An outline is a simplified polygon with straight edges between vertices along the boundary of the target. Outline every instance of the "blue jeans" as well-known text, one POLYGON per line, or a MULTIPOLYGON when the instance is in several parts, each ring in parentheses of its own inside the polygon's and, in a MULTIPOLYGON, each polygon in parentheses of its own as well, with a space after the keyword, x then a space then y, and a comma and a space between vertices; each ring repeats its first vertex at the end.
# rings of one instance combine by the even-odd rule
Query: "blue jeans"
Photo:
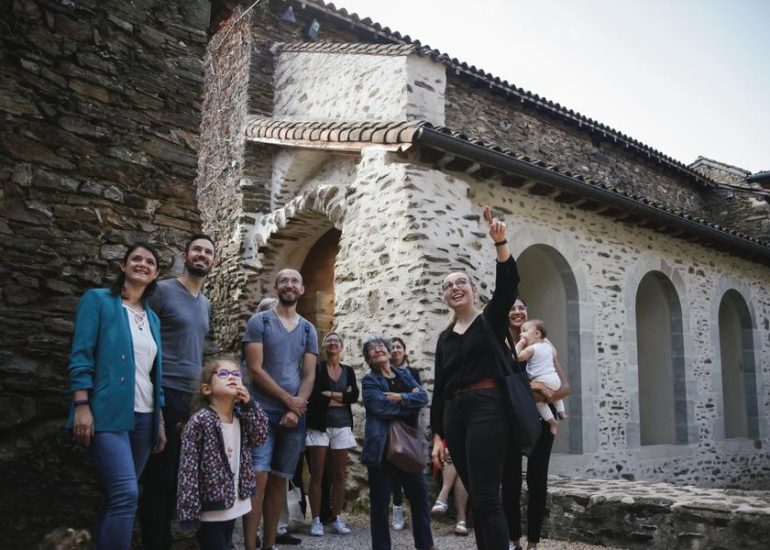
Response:
POLYGON ((135 422, 133 431, 109 432, 97 432, 93 438, 90 447, 91 456, 106 493, 106 508, 97 523, 94 540, 95 549, 126 550, 131 549, 131 537, 139 492, 138 479, 152 449, 152 413, 134 413, 135 422))
POLYGON ((384 459, 381 467, 368 467, 368 479, 370 495, 370 527, 373 550, 391 550, 391 542, 388 509, 395 478, 400 479, 403 490, 411 509, 412 529, 415 549, 424 550, 434 546, 430 525, 430 505, 424 473, 409 473, 401 470, 384 459))

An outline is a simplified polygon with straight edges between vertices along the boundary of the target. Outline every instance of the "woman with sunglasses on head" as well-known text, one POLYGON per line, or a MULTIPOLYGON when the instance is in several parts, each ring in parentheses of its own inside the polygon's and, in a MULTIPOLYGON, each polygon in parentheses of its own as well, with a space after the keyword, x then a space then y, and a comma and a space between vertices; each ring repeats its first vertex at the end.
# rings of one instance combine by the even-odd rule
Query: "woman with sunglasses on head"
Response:
POLYGON ((346 536, 350 531, 341 515, 344 503, 348 452, 357 445, 352 431, 353 423, 351 404, 358 401, 359 392, 353 368, 341 363, 342 339, 338 333, 329 331, 324 338, 323 343, 326 359, 317 365, 314 386, 308 401, 306 444, 310 474, 309 498, 312 515, 310 534, 314 536, 324 536, 324 530, 321 521, 322 486, 326 462, 330 459, 331 481, 332 532, 346 536))
POLYGON ((365 432, 361 458, 362 463, 367 466, 370 497, 370 525, 373 550, 391 550, 390 531, 388 525, 388 506, 395 476, 399 478, 411 509, 414 544, 418 550, 432 549, 434 545, 430 525, 430 507, 424 471, 414 473, 405 471, 389 461, 387 457, 390 424, 392 420, 401 420, 416 428, 419 410, 428 404, 427 392, 414 379, 409 372, 394 369, 391 364, 391 340, 382 335, 365 335, 362 344, 363 357, 371 370, 362 380, 363 401, 366 411, 365 432))
MULTIPOLYGON (((527 478, 528 496, 526 549, 535 550, 540 539, 545 514, 546 502, 548 469, 554 438, 547 424, 543 424, 539 437, 527 461, 527 478)), ((505 464, 502 488, 503 505, 508 524, 510 542, 508 550, 522 550, 521 510, 520 503, 522 480, 522 455, 513 448, 505 464)), ((517 298, 509 312, 509 343, 512 347, 520 339, 523 325, 529 320, 527 306, 521 298, 517 298)), ((555 348, 553 348, 554 355, 553 362, 561 383, 560 388, 551 395, 550 401, 562 399, 570 393, 569 383, 558 360, 555 348)), ((543 395, 537 391, 533 391, 533 396, 536 401, 543 401, 543 395)), ((526 368, 525 361, 520 367, 526 368)))
POLYGON ((121 272, 110 289, 91 289, 84 293, 78 305, 75 317, 75 328, 68 369, 73 400, 67 424, 76 440, 88 448, 106 493, 106 507, 98 521, 94 536, 94 548, 112 550, 129 549, 139 491, 138 480, 151 452, 160 452, 166 444, 161 409, 163 402, 159 319, 145 302, 155 287, 159 268, 158 254, 150 244, 138 243, 129 247, 120 266, 121 272))
POLYGON ((432 456, 435 469, 443 468, 448 451, 472 502, 475 535, 478 548, 482 550, 508 550, 508 531, 500 497, 504 460, 512 444, 513 428, 504 387, 503 376, 495 349, 505 341, 508 331, 508 312, 515 299, 519 275, 507 244, 505 224, 492 216, 491 209, 486 207, 484 214, 494 246, 497 261, 495 286, 491 301, 481 310, 477 305, 477 287, 468 273, 461 271, 449 273, 442 282, 443 297, 453 314, 453 320, 438 338, 435 360, 435 378, 431 417, 434 440, 432 456))

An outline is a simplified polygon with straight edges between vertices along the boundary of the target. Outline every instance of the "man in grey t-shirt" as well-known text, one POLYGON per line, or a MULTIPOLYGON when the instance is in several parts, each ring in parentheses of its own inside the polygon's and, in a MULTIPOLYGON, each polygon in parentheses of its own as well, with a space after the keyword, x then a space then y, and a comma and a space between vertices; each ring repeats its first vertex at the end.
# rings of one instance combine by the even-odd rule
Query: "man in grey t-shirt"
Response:
POLYGON ((304 446, 305 430, 305 413, 308 399, 313 388, 318 347, 317 333, 314 326, 296 312, 297 301, 304 292, 301 275, 293 269, 283 269, 276 276, 275 287, 279 302, 274 309, 258 313, 248 321, 243 341, 243 348, 249 372, 252 378, 252 394, 268 416, 270 424, 270 433, 264 445, 255 448, 252 454, 252 462, 257 475, 257 493, 252 499, 252 512, 244 517, 244 536, 247 550, 254 550, 256 543, 256 534, 260 518, 264 515, 263 549, 272 547, 275 543, 278 521, 285 501, 287 480, 292 478, 304 446))
POLYGON ((163 410, 168 442, 164 451, 151 457, 145 468, 143 476, 143 490, 139 503, 139 514, 143 547, 147 550, 165 550, 171 547, 170 525, 175 508, 180 445, 181 428, 190 416, 191 399, 198 391, 199 377, 202 366, 205 340, 210 331, 210 301, 201 293, 204 282, 215 262, 215 246, 212 238, 198 233, 190 238, 182 255, 184 269, 181 277, 161 281, 156 291, 149 299, 149 304, 160 318, 163 355, 163 386, 166 398, 163 410))

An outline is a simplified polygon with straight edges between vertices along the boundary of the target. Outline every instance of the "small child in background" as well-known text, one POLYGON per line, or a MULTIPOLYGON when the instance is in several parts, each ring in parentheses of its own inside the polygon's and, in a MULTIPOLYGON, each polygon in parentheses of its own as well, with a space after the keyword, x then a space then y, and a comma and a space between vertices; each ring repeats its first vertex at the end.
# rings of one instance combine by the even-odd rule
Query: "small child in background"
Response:
MULTIPOLYGON (((519 361, 527 361, 527 373, 533 390, 543 395, 546 402, 536 402, 537 409, 542 419, 548 423, 552 434, 557 435, 558 421, 554 416, 547 401, 551 399, 553 393, 561 387, 561 382, 554 365, 555 349, 551 343, 546 340, 547 331, 542 320, 529 320, 521 326, 521 337, 515 346, 519 361)), ((564 402, 556 399, 553 403, 560 420, 566 418, 564 402)))
POLYGON ((251 461, 251 449, 265 442, 268 431, 267 416, 252 399, 241 379, 241 372, 236 361, 225 356, 208 360, 201 371, 201 382, 195 411, 185 427, 182 440, 178 481, 177 508, 178 518, 183 527, 198 527, 197 536, 200 550, 225 550, 231 547, 235 520, 251 510, 251 497, 256 491, 256 480, 251 461))

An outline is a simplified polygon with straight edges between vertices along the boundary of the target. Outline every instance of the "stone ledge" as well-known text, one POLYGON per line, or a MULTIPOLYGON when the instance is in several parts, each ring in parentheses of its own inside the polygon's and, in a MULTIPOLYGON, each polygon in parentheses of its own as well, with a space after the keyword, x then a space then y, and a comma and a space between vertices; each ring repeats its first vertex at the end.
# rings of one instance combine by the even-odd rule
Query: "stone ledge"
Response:
POLYGON ((620 480, 577 479, 551 476, 549 480, 548 511, 543 533, 549 538, 587 542, 632 549, 650 548, 683 549, 723 549, 734 548, 764 550, 770 547, 770 491, 743 491, 727 489, 703 489, 690 486, 677 486, 663 483, 635 482, 620 480))

